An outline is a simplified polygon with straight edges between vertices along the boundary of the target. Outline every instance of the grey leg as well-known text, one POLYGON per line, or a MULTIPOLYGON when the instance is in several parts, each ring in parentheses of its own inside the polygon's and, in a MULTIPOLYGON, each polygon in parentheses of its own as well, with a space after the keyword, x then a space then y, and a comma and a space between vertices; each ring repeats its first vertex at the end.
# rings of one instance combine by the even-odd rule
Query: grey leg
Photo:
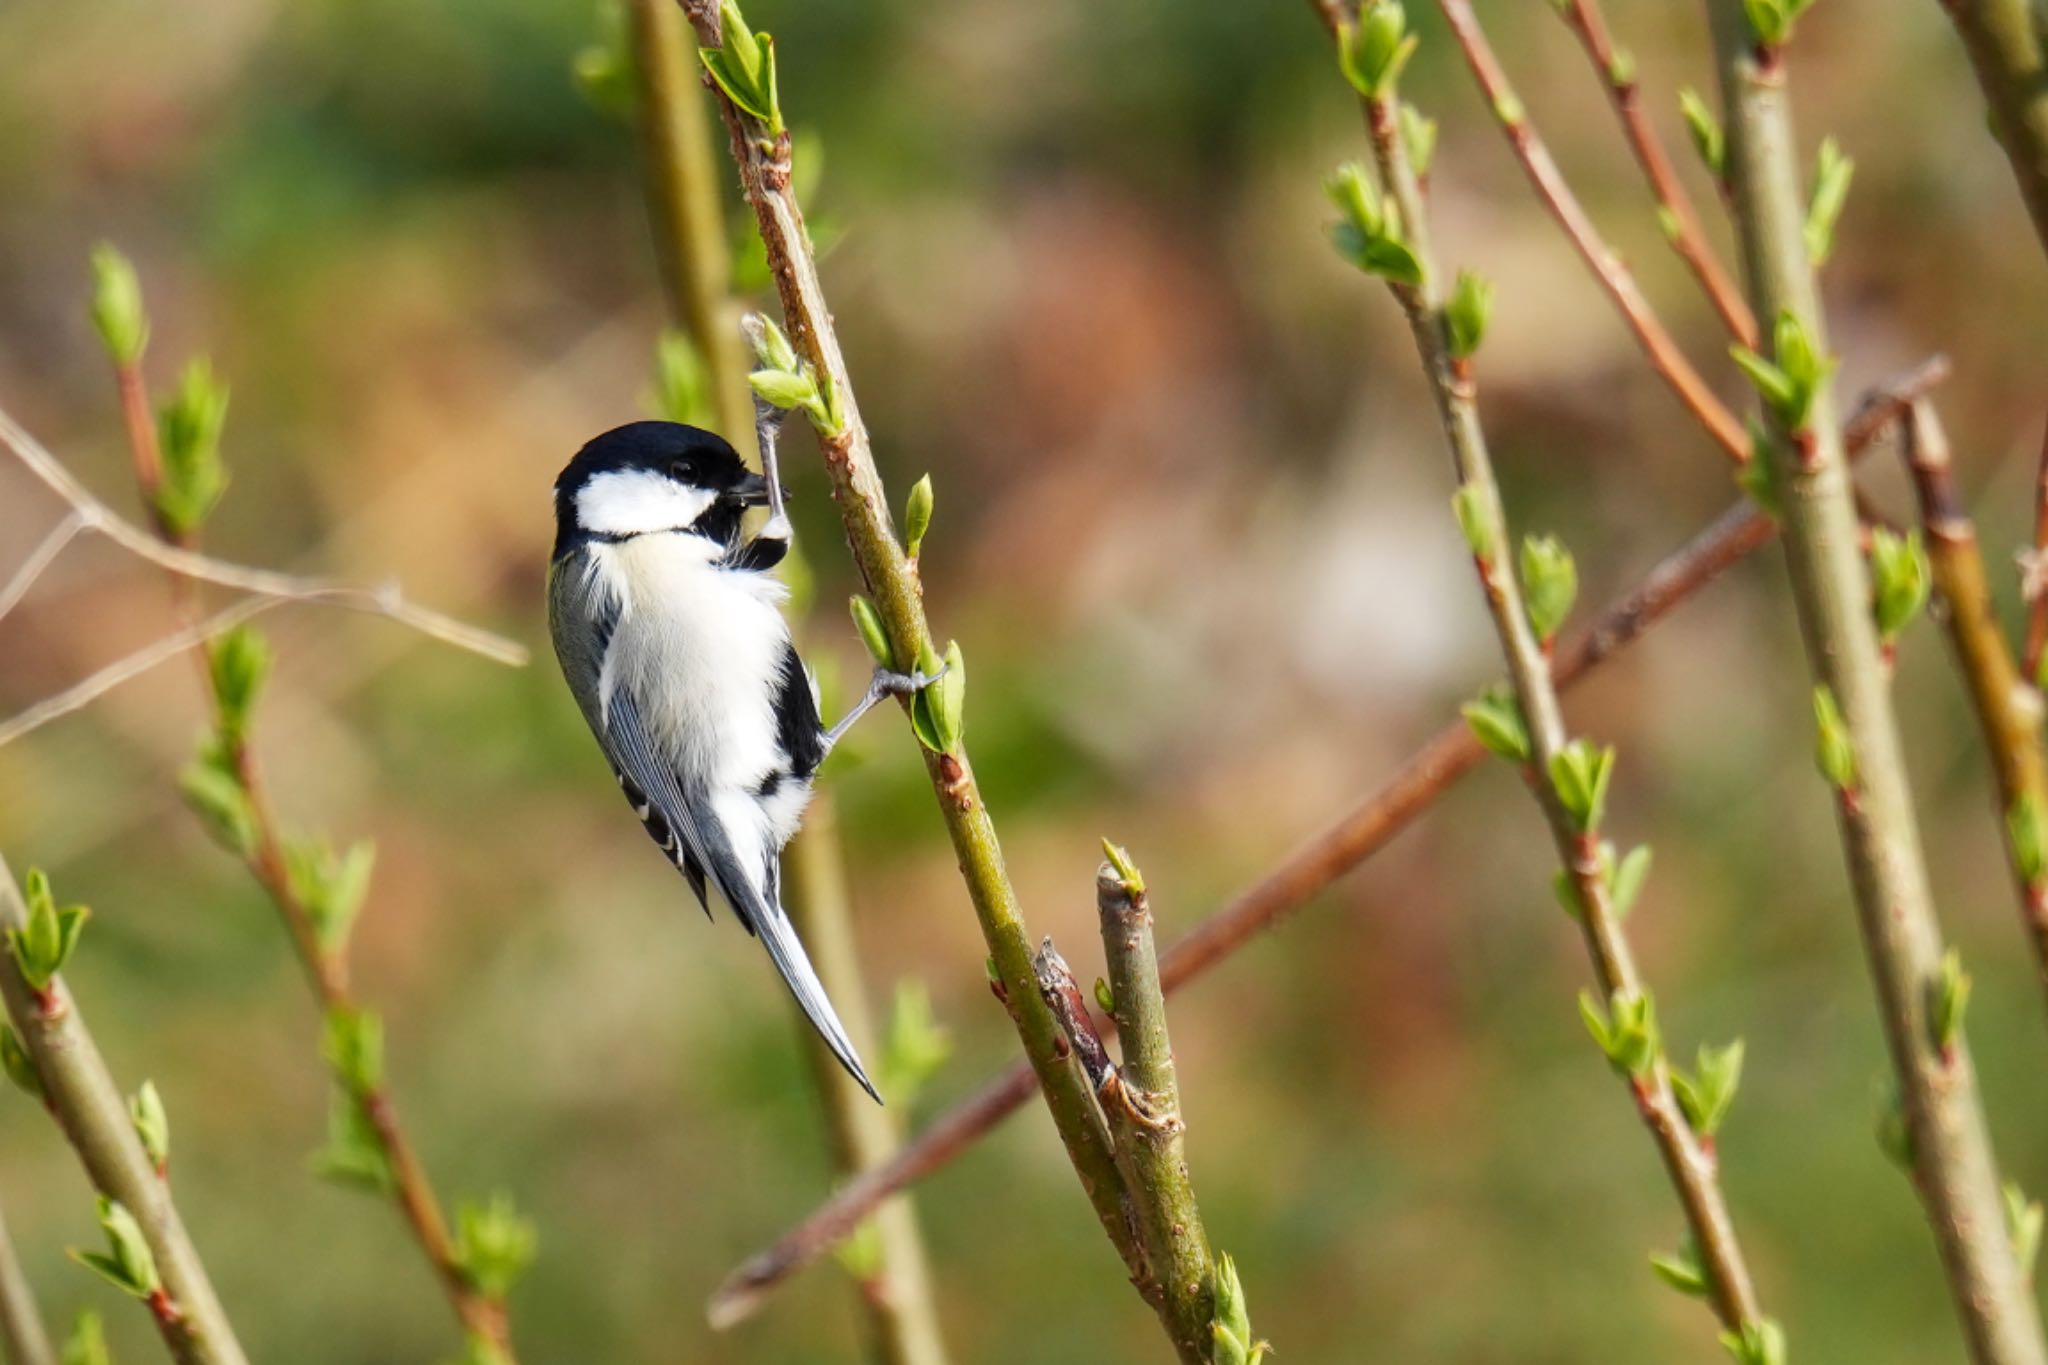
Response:
POLYGON ((828 754, 848 729, 885 697, 913 694, 943 677, 947 667, 943 665, 937 673, 927 674, 920 672, 908 674, 894 672, 884 668, 877 668, 864 695, 839 722, 826 731, 823 737, 823 747, 828 754))
POLYGON ((757 395, 754 400, 757 441, 761 459, 763 476, 767 482, 770 514, 768 520, 756 534, 758 538, 776 539, 788 542, 794 532, 786 514, 779 474, 777 442, 786 411, 768 403, 757 395))

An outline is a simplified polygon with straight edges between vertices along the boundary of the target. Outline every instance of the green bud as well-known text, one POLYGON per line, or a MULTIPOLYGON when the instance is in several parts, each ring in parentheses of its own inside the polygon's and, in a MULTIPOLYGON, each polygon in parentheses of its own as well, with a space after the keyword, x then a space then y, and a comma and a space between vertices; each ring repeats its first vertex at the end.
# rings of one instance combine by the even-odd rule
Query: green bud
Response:
POLYGON ((1115 1001, 1113 992, 1106 980, 1098 975, 1094 983, 1093 992, 1095 1003, 1105 1016, 1115 1017, 1115 1001))
POLYGON ((1873 532, 1870 554, 1874 601, 1874 615, 1881 640, 1888 645, 1895 642, 1904 629, 1918 616, 1928 602, 1931 580, 1931 569, 1920 532, 1916 529, 1902 536, 1880 525, 1873 532))
POLYGON ((1625 919, 1639 898, 1651 867, 1653 850, 1647 845, 1636 846, 1616 864, 1612 861, 1612 845, 1603 845, 1603 866, 1611 869, 1607 878, 1610 911, 1617 920, 1625 919))
POLYGON ((1583 834, 1595 831, 1601 821, 1616 753, 1612 746, 1598 746, 1588 739, 1574 739, 1551 758, 1550 771, 1552 784, 1562 806, 1578 831, 1583 834))
POLYGON ((2007 813, 2007 826, 2014 863, 2023 880, 2031 885, 2040 881, 2048 866, 2048 823, 2038 802, 2029 794, 2022 793, 2007 813))
POLYGON ((148 341, 149 327, 136 272, 131 262, 110 243, 100 243, 91 254, 93 289, 90 310, 93 323, 111 360, 118 365, 130 365, 138 362, 148 341))
POLYGON ((1786 1365, 1786 1341, 1782 1329, 1774 1320, 1763 1318, 1744 1323, 1740 1332, 1724 1332, 1719 1339, 1738 1365, 1786 1365))
POLYGON ((664 420, 702 427, 711 425, 716 419, 711 377, 701 354, 687 333, 671 329, 663 332, 656 344, 656 374, 655 411, 664 420))
POLYGON ((1474 735, 1491 752, 1518 765, 1529 761, 1532 752, 1529 734, 1519 703, 1505 686, 1495 685, 1482 692, 1478 698, 1462 707, 1461 712, 1474 735))
POLYGON ((273 657, 262 634, 248 625, 239 625, 213 641, 208 651, 208 666, 220 733, 233 743, 245 735, 257 699, 272 667, 273 657))
POLYGON ((1607 77, 1610 84, 1618 88, 1625 88, 1634 84, 1637 74, 1637 63, 1632 52, 1625 48, 1617 47, 1613 49, 1607 69, 1607 77))
POLYGON ((1361 165, 1350 163, 1341 167, 1326 181, 1326 191, 1343 219, 1332 227, 1332 241, 1340 255, 1364 272, 1404 285, 1419 286, 1423 278, 1421 262, 1402 239, 1396 215, 1375 190, 1361 165))
POLYGON ((886 630, 876 608, 866 597, 856 594, 849 599, 849 609, 857 631, 871 655, 879 665, 890 666, 893 657, 886 630))
POLYGON ((608 0, 599 6, 599 31, 594 41, 573 59, 572 75, 579 90, 596 109, 622 119, 631 118, 640 97, 623 5, 617 0, 608 0))
POLYGON ((2044 1227, 2044 1212, 2042 1204, 2028 1199, 2023 1189, 2015 1182, 2007 1181, 2002 1188, 2007 1230, 2024 1279, 2031 1282, 2036 1264, 2044 1227))
POLYGON ((1684 231, 1682 222, 1676 213, 1667 206, 1659 205, 1655 212, 1655 217, 1660 233, 1668 243, 1675 246, 1681 241, 1684 231))
POLYGON ((1955 1047, 1960 1040, 1973 983, 1971 976, 1962 968, 1959 950, 1950 947, 1943 955, 1938 973, 1929 989, 1929 1024, 1934 1045, 1945 1053, 1955 1047))
POLYGON ((742 321, 742 326, 763 368, 794 373, 801 367, 801 361, 787 336, 775 322, 764 314, 750 313, 742 321))
POLYGON ((1408 31, 1404 7, 1398 0, 1369 0, 1356 23, 1342 26, 1338 36, 1339 64, 1347 80, 1360 95, 1373 99, 1384 99, 1390 95, 1420 40, 1408 31))
POLYGON ((464 1277, 476 1290, 495 1301, 503 1298, 530 1265, 537 1251, 538 1233, 533 1223, 518 1213, 509 1195, 499 1192, 482 1205, 465 1199, 458 1206, 454 1257, 464 1277))
POLYGON ((1836 360, 1820 355, 1808 327, 1788 308, 1780 313, 1773 331, 1773 357, 1769 360, 1739 344, 1731 347, 1730 355, 1757 389, 1762 399, 1788 431, 1800 431, 1808 425, 1812 409, 1821 389, 1836 368, 1836 360))
POLYGON ((930 526, 933 512, 934 496, 931 476, 927 473, 913 485, 907 498, 905 512, 905 547, 907 555, 914 560, 919 556, 922 542, 930 526))
POLYGON ((1591 991, 1581 991, 1579 997, 1580 1012, 1586 1028, 1618 1074, 1639 1080, 1648 1078, 1663 1050, 1652 998, 1647 992, 1639 994, 1616 990, 1604 1008, 1591 991))
POLYGON ((360 1099, 337 1086, 330 1100, 327 1145, 309 1159, 309 1169, 317 1176, 343 1186, 380 1194, 393 1188, 394 1177, 382 1139, 360 1099))
POLYGON ((1426 179, 1433 161, 1438 138, 1438 125, 1436 120, 1426 117, 1412 105, 1405 102, 1400 103, 1398 118, 1403 145, 1417 179, 1426 179))
POLYGON ((203 357, 193 360, 185 369, 170 400, 160 408, 157 419, 162 468, 154 506, 166 529, 182 537, 198 529, 219 501, 228 484, 228 475, 219 450, 229 399, 227 386, 216 379, 209 363, 203 357))
POLYGON ((1750 439, 1750 455, 1737 467, 1735 479, 1738 489, 1774 522, 1782 522, 1781 509, 1776 487, 1771 475, 1774 441, 1769 431, 1757 417, 1751 416, 1745 420, 1750 439))
POLYGON ((1215 1271, 1214 1315, 1211 1325, 1214 1365, 1261 1365, 1270 1348, 1268 1344, 1255 1338, 1249 1319, 1243 1288, 1232 1257, 1224 1252, 1218 1259, 1215 1271))
POLYGON ((1478 484, 1462 484, 1453 496, 1453 509, 1460 529, 1473 555, 1488 564, 1493 560, 1499 537, 1499 518, 1493 501, 1486 490, 1478 484))
POLYGON ((46 1098, 40 1075, 19 1033, 10 1025, 0 1021, 0 1069, 16 1087, 34 1099, 41 1100, 46 1098))
POLYGON ((1445 325, 1452 356, 1468 360, 1479 348, 1487 329, 1493 304, 1494 287, 1482 277, 1469 270, 1460 270, 1451 298, 1444 308, 1445 325))
POLYGON ((871 1286, 882 1276, 886 1268, 885 1252, 878 1223, 872 1218, 862 1220, 854 1230, 832 1249, 834 1259, 850 1278, 862 1286, 871 1286))
POLYGON ((1122 883, 1126 894, 1133 898, 1143 895, 1147 888, 1141 872, 1131 858, 1127 850, 1104 837, 1101 844, 1108 862, 1122 883))
POLYGON ((1689 1235, 1677 1252, 1665 1254, 1654 1254, 1649 1258, 1653 1273, 1668 1286, 1686 1296, 1704 1299, 1709 1296, 1711 1288, 1707 1272, 1699 1257, 1695 1242, 1689 1235))
POLYGON ((1876 1109, 1874 1130, 1880 1150, 1900 1169, 1910 1174, 1914 1170, 1916 1156, 1914 1140, 1901 1096, 1895 1088, 1881 1088, 1876 1109))
POLYGON ((375 844, 370 840, 359 840, 340 856, 325 837, 288 840, 284 849, 288 886, 314 926, 322 950, 333 954, 344 947, 366 896, 375 863, 375 844))
POLYGON ((170 1132, 167 1111, 153 1082, 146 1079, 129 1103, 130 1117, 137 1135, 152 1166, 161 1174, 167 1169, 170 1144, 170 1132))
POLYGON ((99 1314, 91 1309, 81 1309, 74 1321, 73 1326, 62 1347, 60 1365, 113 1365, 99 1314))
POLYGON ((1813 706, 1816 725, 1816 760, 1822 774, 1837 790, 1845 793, 1854 789, 1857 782, 1857 768, 1853 743, 1845 720, 1830 688, 1825 683, 1814 687, 1813 706))
MULTIPOLYGON (((1742 0, 1743 9, 1752 30, 1760 44, 1768 48, 1780 47, 1791 38, 1796 21, 1812 4, 1814 0, 1742 0)), ((1752 1365, 1745 1360, 1744 1365, 1752 1365)))
POLYGON ((751 372, 748 377, 752 390, 765 401, 781 409, 807 408, 819 401, 816 380, 807 366, 802 371, 789 371, 765 369, 751 372))
POLYGON ((1520 568, 1527 616, 1532 630, 1541 641, 1549 642, 1567 617, 1575 601, 1578 587, 1575 563, 1568 549, 1554 536, 1524 537, 1520 555, 1520 568))
POLYGON ((211 834, 229 851, 246 859, 253 854, 257 836, 253 811, 230 754, 216 737, 208 737, 202 744, 198 755, 180 774, 179 785, 186 802, 205 823, 211 834))
POLYGON ((327 1012, 323 1055, 340 1083, 354 1095, 363 1096, 376 1090, 383 1080, 383 1035, 381 1019, 375 1012, 336 1006, 327 1012))
POLYGON ((26 924, 6 930, 6 942, 21 976, 37 992, 46 991, 75 950, 89 912, 83 904, 57 908, 47 876, 40 869, 30 869, 24 889, 27 906, 26 924))
POLYGON ((76 1261, 99 1274, 124 1292, 138 1298, 148 1298, 162 1286, 153 1254, 135 1217, 120 1203, 102 1196, 97 1203, 98 1221, 106 1237, 108 1250, 104 1252, 69 1250, 68 1254, 76 1261))
POLYGON ((1853 160, 1844 155, 1835 139, 1831 136, 1824 139, 1818 151, 1813 185, 1803 232, 1809 262, 1817 268, 1831 255, 1834 229, 1845 204, 1854 168, 1853 160))
POLYGON ((943 752, 955 752, 959 747, 964 729, 964 698, 966 679, 963 656, 958 642, 949 642, 944 659, 945 669, 942 677, 919 694, 929 709, 934 736, 939 742, 935 747, 943 752))
POLYGON ((897 983, 893 998, 889 1026, 877 1069, 878 1086, 893 1104, 909 1106, 952 1053, 950 1033, 935 1020, 928 991, 919 980, 905 979, 897 983))
POLYGON ((1700 159, 1715 179, 1724 178, 1726 169, 1726 141, 1724 131, 1718 119, 1706 101, 1693 88, 1687 87, 1679 91, 1680 110, 1700 159))
POLYGON ((1702 1045, 1698 1051, 1695 1071, 1690 1075, 1673 1068, 1672 1083, 1681 1108, 1693 1130, 1702 1138, 1713 1138, 1723 1125, 1739 1088, 1745 1052, 1743 1040, 1738 1039, 1720 1049, 1702 1045))

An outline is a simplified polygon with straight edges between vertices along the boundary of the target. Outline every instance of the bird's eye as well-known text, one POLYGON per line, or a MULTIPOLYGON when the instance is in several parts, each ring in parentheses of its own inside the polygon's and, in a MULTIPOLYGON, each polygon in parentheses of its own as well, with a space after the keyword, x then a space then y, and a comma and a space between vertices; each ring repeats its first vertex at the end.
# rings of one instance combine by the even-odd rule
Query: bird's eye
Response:
POLYGON ((693 482, 697 472, 695 464, 692 460, 685 459, 676 461, 671 464, 670 471, 671 476, 680 482, 693 482))

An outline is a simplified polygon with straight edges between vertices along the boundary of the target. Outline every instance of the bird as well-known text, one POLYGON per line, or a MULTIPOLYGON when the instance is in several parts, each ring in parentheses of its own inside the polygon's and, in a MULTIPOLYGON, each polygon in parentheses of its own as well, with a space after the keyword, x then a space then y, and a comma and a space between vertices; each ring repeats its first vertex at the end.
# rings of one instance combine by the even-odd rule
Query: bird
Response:
POLYGON ((636 421, 604 432, 581 447, 553 484, 556 534, 548 572, 549 631, 564 678, 632 808, 710 916, 712 890, 765 949, 799 1006, 840 1064, 877 1102, 881 1100, 780 901, 780 852, 799 827, 818 767, 845 731, 881 699, 927 687, 937 676, 878 669, 861 700, 829 730, 821 723, 814 677, 798 655, 783 608, 788 592, 772 571, 789 552, 792 532, 773 458, 779 410, 756 409, 764 473, 751 472, 728 441, 713 432, 670 421, 636 421), (768 519, 749 537, 742 519, 754 507, 768 507, 768 519))

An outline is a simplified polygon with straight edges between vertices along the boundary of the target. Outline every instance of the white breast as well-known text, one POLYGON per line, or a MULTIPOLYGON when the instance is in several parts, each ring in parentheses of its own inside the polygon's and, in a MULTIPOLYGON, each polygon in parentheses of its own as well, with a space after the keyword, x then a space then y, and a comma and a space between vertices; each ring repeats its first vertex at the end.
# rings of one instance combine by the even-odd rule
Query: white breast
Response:
POLYGON ((599 687, 605 705, 615 689, 625 688, 634 699, 654 739, 684 774, 710 788, 754 785, 776 764, 779 755, 774 707, 789 630, 780 610, 787 591, 768 575, 738 572, 717 566, 718 546, 698 535, 679 533, 640 536, 618 544, 593 546, 593 570, 623 607, 599 687))

